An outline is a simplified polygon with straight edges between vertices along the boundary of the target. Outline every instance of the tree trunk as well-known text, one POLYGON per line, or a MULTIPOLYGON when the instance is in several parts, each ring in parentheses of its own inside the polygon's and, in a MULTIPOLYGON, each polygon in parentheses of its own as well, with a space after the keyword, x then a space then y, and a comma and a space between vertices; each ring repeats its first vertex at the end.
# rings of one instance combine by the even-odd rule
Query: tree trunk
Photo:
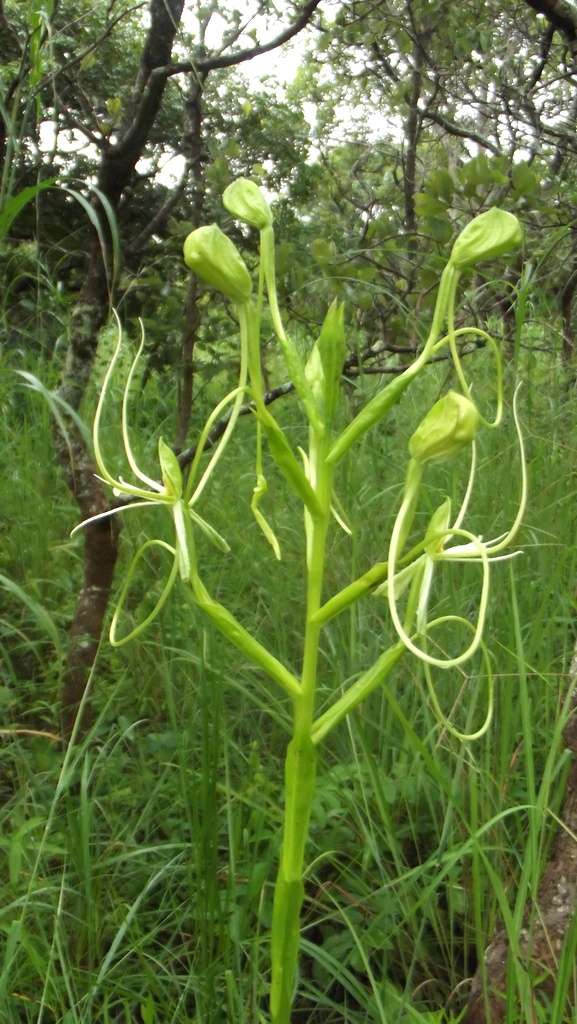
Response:
MULTIPOLYGON (((551 857, 540 882, 537 898, 538 913, 530 910, 531 918, 521 930, 519 944, 524 967, 530 979, 534 981, 534 991, 552 997, 558 976, 558 960, 571 925, 577 912, 577 845, 574 838, 577 828, 577 645, 568 676, 574 688, 572 704, 573 710, 564 732, 565 743, 574 756, 567 780, 561 817, 566 828, 560 828, 555 840, 551 857)), ((486 1000, 483 995, 481 969, 476 970, 469 1002, 463 1024, 504 1024, 506 1017, 506 993, 508 946, 506 931, 498 932, 486 950, 484 967, 489 991, 486 1000)))
MULTIPOLYGON (((184 0, 151 0, 149 29, 136 86, 118 142, 104 149, 98 175, 98 186, 116 209, 144 149, 159 109, 167 78, 163 75, 155 76, 154 69, 164 67, 169 63, 176 32, 181 18, 184 0)), ((87 528, 84 557, 84 578, 70 628, 68 653, 64 672, 62 694, 62 725, 65 738, 69 737, 85 690, 94 656, 99 643, 113 579, 117 553, 117 526, 106 522, 87 528)), ((73 314, 69 348, 59 393, 75 410, 79 408, 89 382, 97 347, 99 332, 107 317, 111 300, 104 253, 96 236, 90 250, 88 272, 73 314)), ((95 466, 81 436, 69 425, 70 444, 60 434, 56 438, 57 456, 83 519, 108 509, 108 499, 95 475, 95 466)), ((91 718, 89 707, 85 706, 79 729, 80 736, 88 728, 91 718)))
POLYGON ((408 111, 405 123, 405 137, 406 147, 405 151, 403 188, 404 198, 404 225, 407 238, 407 245, 409 265, 409 274, 413 277, 416 271, 415 262, 418 248, 417 233, 417 220, 415 203, 418 145, 421 128, 421 117, 418 105, 421 94, 423 59, 423 51, 420 41, 416 38, 413 49, 413 64, 407 98, 408 106, 408 111))
MULTIPOLYGON (((200 291, 197 277, 190 275, 185 303, 185 318, 181 341, 181 367, 180 388, 175 439, 177 448, 181 449, 185 446, 191 419, 194 370, 193 362, 195 346, 200 325, 200 311, 198 305, 200 291)), ((192 82, 189 96, 186 103, 187 130, 184 139, 184 150, 192 169, 193 187, 191 218, 193 229, 201 226, 205 197, 205 191, 202 162, 203 150, 202 130, 203 116, 202 107, 204 76, 195 76, 192 82)))
POLYGON ((574 223, 571 228, 571 252, 569 264, 569 272, 560 296, 562 321, 562 353, 564 364, 571 365, 575 352, 575 336, 573 322, 573 303, 577 286, 577 227, 574 223))

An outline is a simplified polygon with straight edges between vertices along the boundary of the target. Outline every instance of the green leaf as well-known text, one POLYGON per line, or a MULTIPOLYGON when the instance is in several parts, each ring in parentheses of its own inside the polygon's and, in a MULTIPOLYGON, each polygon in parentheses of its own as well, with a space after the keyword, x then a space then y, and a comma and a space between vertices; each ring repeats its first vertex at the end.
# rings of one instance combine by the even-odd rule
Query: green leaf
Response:
POLYGON ((38 626, 49 638, 53 644, 59 657, 62 654, 60 636, 58 630, 53 620, 46 610, 41 604, 31 597, 16 583, 4 575, 0 573, 0 585, 25 605, 35 620, 38 626))
POLYGON ((0 213, 0 240, 2 240, 8 233, 13 222, 27 204, 33 200, 39 193, 49 188, 54 187, 55 183, 55 179, 48 179, 36 185, 25 188, 16 195, 6 201, 0 213))
POLYGON ((446 204, 434 196, 427 192, 419 192, 415 194, 415 208, 418 216, 422 217, 439 215, 446 212, 446 204))
POLYGON ((117 120, 121 112, 122 108, 122 102, 119 96, 108 98, 105 102, 106 107, 109 114, 113 121, 117 120))
POLYGON ((150 995, 148 995, 145 1002, 141 1003, 140 1008, 140 1013, 143 1024, 155 1024, 157 1019, 154 1001, 150 995))
POLYGON ((427 191, 447 203, 451 203, 454 189, 454 181, 449 171, 444 168, 438 168, 432 172, 429 176, 427 184, 427 191))
POLYGON ((82 71, 89 70, 97 64, 98 60, 97 56, 94 50, 86 54, 82 59, 80 63, 80 67, 82 71))
POLYGON ((530 167, 527 162, 514 164, 511 173, 511 177, 513 188, 518 195, 525 197, 529 197, 533 196, 538 192, 540 185, 538 177, 534 170, 530 167))
POLYGON ((451 240, 453 233, 453 226, 448 218, 438 217, 427 217, 424 224, 426 232, 437 242, 445 244, 451 240))
POLYGON ((322 238, 318 238, 313 241, 311 247, 312 254, 315 261, 321 264, 325 264, 333 258, 335 254, 335 250, 334 243, 322 238))

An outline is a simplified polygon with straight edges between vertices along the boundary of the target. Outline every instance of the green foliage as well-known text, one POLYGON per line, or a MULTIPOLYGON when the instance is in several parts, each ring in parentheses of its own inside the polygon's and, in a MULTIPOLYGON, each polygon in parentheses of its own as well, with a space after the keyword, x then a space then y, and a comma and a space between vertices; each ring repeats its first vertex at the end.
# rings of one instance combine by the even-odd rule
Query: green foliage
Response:
MULTIPOLYGON (((483 724, 487 674, 481 663, 435 678, 438 714, 433 713, 426 677, 398 646, 382 661, 383 644, 395 642, 375 588, 382 584, 407 439, 447 386, 447 362, 430 368, 390 411, 386 426, 357 439, 354 458, 339 463, 337 512, 354 533, 328 536, 326 587, 340 598, 323 606, 319 672, 318 756, 296 1017, 314 1024, 458 1021, 467 999, 467 980, 503 921, 513 947, 509 1023, 527 1024, 529 975, 514 949, 547 861, 569 764, 561 733, 569 711, 567 680, 574 628, 575 534, 570 368, 557 358, 564 326, 560 298, 574 271, 575 166, 567 115, 574 96, 561 32, 543 49, 545 24, 526 6, 474 0, 445 7, 361 3, 320 6, 306 54, 284 94, 236 69, 212 72, 205 84, 200 169, 205 221, 216 220, 234 239, 252 274, 258 245, 221 210, 220 194, 237 176, 253 176, 276 200, 276 288, 291 348, 278 352, 272 315, 262 312, 263 387, 286 383, 288 357, 320 395, 319 332, 333 296, 347 303, 347 372, 337 409, 328 390, 320 414, 336 435, 372 400, 382 404, 382 388, 412 358, 431 317, 446 249, 473 216, 496 204, 524 222, 529 258, 522 275, 497 263, 472 274, 462 295, 471 318, 505 339, 507 389, 517 373, 527 381, 519 399, 533 484, 520 557, 510 575, 495 568, 486 628, 494 651, 495 725, 467 750, 441 723, 445 715, 458 733, 472 734, 483 724), (414 184, 407 190, 408 126, 415 99, 410 87, 420 36, 424 52, 414 184), (408 226, 407 195, 415 202, 415 235, 408 226)), ((3 475, 0 617, 0 961, 0 1017, 8 1024, 114 1024, 119 1021, 260 1024, 266 1019, 267 953, 281 826, 278 800, 292 671, 275 693, 244 651, 236 657, 165 588, 177 525, 160 509, 135 510, 125 519, 121 559, 144 544, 153 522, 160 543, 140 555, 121 609, 127 634, 154 619, 140 643, 99 651, 91 684, 98 719, 84 744, 64 755, 57 742, 62 661, 82 574, 83 539, 68 534, 78 516, 52 460, 51 423, 65 411, 56 390, 73 307, 83 282, 90 227, 97 209, 83 183, 96 179, 98 151, 81 146, 78 121, 105 147, 130 115, 129 97, 140 66, 143 11, 128 0, 107 4, 5 0, 0 45, 0 114, 9 132, 2 174, 0 453, 3 475), (46 184, 56 177, 72 180, 86 207, 46 184)), ((305 378, 299 398, 276 403, 272 422, 264 416, 258 499, 248 418, 241 419, 219 467, 228 484, 211 475, 194 527, 212 611, 277 653, 280 667, 298 665, 305 613, 293 570, 306 559, 295 493, 278 505, 284 481, 316 511, 302 463, 287 444, 307 446, 305 378), (284 557, 270 571, 272 537, 284 557)), ((171 439, 186 277, 179 258, 200 183, 194 178, 145 248, 126 251, 117 299, 130 337, 143 317, 147 341, 130 389, 136 458, 158 475, 157 435, 171 439)), ((118 212, 119 238, 133 241, 172 192, 162 167, 182 146, 184 79, 172 78, 145 155, 118 212)), ((239 348, 234 313, 204 293, 197 304, 201 320, 194 351, 194 423, 200 426, 239 377, 239 348)), ((475 537, 491 522, 503 532, 515 516, 510 472, 516 449, 481 431, 479 490, 470 510, 475 537)), ((444 494, 456 501, 466 483, 460 461, 432 466, 412 527, 420 537, 445 518, 444 494)), ((566 997, 574 983, 574 933, 561 952, 553 997, 535 993, 531 1010, 538 1020, 567 1024, 575 1017, 566 997)), ((476 606, 476 565, 439 571, 431 615, 476 606)), ((492 404, 489 363, 482 350, 461 361, 480 409, 492 404)), ((107 330, 79 424, 90 419, 114 342, 107 330)), ((113 416, 103 416, 108 453, 122 440, 113 416)), ((232 33, 242 23, 240 13, 221 3, 219 13, 232 33)), ((178 59, 196 54, 199 40, 181 32, 178 59)), ((458 630, 447 623, 434 638, 452 650, 458 630)), ((112 381, 109 402, 120 405, 123 391, 112 381)), ((110 456, 113 477, 127 472, 120 459, 110 456)), ((335 368, 328 349, 323 386, 335 368)))

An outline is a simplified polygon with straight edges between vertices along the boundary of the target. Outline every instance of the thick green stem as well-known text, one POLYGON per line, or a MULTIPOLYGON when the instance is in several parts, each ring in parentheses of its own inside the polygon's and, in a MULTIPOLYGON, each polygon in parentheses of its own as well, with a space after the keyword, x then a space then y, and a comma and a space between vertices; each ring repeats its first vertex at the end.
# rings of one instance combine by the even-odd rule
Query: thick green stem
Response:
POLYGON ((273 1024, 289 1024, 298 961, 300 913, 304 895, 303 871, 311 808, 314 795, 316 771, 316 749, 312 739, 320 634, 323 626, 314 618, 321 605, 327 531, 330 517, 332 473, 326 462, 325 442, 311 430, 310 479, 322 513, 307 520, 307 601, 304 650, 300 693, 294 700, 294 720, 293 737, 288 747, 285 765, 285 803, 282 848, 274 899, 271 945, 272 967, 271 994, 271 1016, 273 1024))

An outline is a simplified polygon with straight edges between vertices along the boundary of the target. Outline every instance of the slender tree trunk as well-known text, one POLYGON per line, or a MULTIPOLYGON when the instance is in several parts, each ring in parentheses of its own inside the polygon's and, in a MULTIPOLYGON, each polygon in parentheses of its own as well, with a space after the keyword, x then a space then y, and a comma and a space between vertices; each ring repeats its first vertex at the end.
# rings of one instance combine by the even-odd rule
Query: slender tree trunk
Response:
MULTIPOLYGON (((117 531, 115 521, 105 521, 87 528, 85 533, 84 576, 70 628, 68 651, 63 676, 61 699, 62 730, 65 737, 70 735, 101 635, 103 620, 112 584, 117 554, 117 531)), ((108 310, 108 293, 104 260, 96 239, 90 254, 88 273, 72 317, 71 339, 59 394, 73 409, 78 409, 89 382, 99 331, 106 318, 108 310)), ((56 428, 55 443, 57 458, 63 470, 70 490, 77 502, 82 520, 108 509, 108 499, 96 477, 92 456, 74 425, 69 422, 67 439, 56 428)), ((86 708, 79 732, 85 731, 90 723, 89 708, 86 708)))
MULTIPOLYGON (((538 913, 531 913, 531 921, 526 921, 520 935, 519 944, 525 968, 537 991, 551 998, 558 978, 558 961, 570 927, 577 913, 577 845, 574 837, 577 832, 577 649, 576 645, 569 675, 573 688, 573 710, 564 732, 565 743, 574 756, 567 780, 561 817, 565 827, 559 829, 553 847, 552 854, 540 882, 537 898, 538 913)), ((500 930, 486 949, 484 966, 489 994, 485 1000, 482 990, 482 973, 480 967, 474 977, 469 1004, 462 1024, 504 1024, 506 1017, 506 997, 507 963, 509 949, 506 931, 500 930)))
MULTIPOLYGON (((118 142, 104 149, 98 175, 98 186, 115 209, 134 172, 135 167, 145 147, 160 106, 166 82, 165 75, 155 76, 154 70, 169 64, 176 32, 181 18, 184 0, 151 0, 149 32, 145 43, 139 76, 118 142)), ((87 528, 84 556, 84 577, 70 628, 68 654, 64 672, 62 692, 62 724, 64 736, 69 737, 86 686, 90 669, 99 643, 113 579, 117 553, 117 526, 104 523, 87 528)), ((75 410, 79 408, 89 382, 97 347, 99 332, 108 315, 111 300, 105 255, 101 250, 98 239, 94 238, 89 256, 88 272, 73 314, 69 348, 59 393, 75 410)), ((56 436, 57 456, 83 519, 108 509, 108 499, 95 475, 95 465, 81 437, 70 424, 69 443, 60 434, 56 436)), ((83 733, 90 724, 90 708, 86 707, 78 733, 83 733)))
MULTIPOLYGON (((185 319, 181 340, 181 372, 175 441, 177 449, 181 449, 185 446, 191 418, 194 375, 194 352, 201 320, 198 302, 200 291, 197 278, 191 275, 189 279, 185 305, 185 319)), ((205 191, 202 161, 203 151, 203 140, 202 136, 203 116, 202 106, 204 81, 206 76, 196 76, 191 85, 190 93, 186 103, 187 129, 184 140, 184 149, 192 170, 193 189, 191 219, 194 228, 201 226, 205 197, 205 191)))
POLYGON ((417 159, 418 145, 421 127, 421 117, 418 105, 421 94, 423 59, 423 51, 420 42, 416 39, 413 49, 413 66, 411 74, 408 100, 409 108, 405 123, 405 139, 406 147, 405 151, 403 188, 404 196, 404 225, 407 236, 407 247, 410 266, 408 274, 414 273, 413 265, 416 257, 418 248, 417 231, 417 221, 415 201, 417 170, 417 159))
POLYGON ((560 298, 562 321, 562 354, 564 362, 567 366, 572 362, 576 349, 573 319, 573 303, 577 287, 577 226, 573 225, 571 229, 571 255, 569 265, 569 272, 561 292, 560 298))

